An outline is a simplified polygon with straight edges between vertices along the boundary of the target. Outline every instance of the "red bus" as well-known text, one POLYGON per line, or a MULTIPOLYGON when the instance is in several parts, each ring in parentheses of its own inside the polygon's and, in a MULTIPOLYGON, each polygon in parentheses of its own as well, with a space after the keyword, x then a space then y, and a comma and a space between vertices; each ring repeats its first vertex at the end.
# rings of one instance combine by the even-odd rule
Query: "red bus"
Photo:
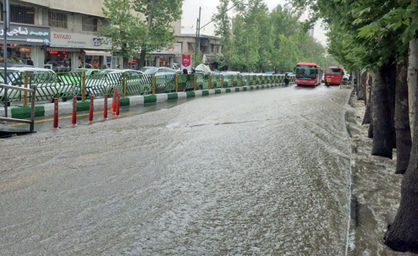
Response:
POLYGON ((341 68, 334 66, 332 66, 325 69, 325 71, 324 80, 326 85, 340 85, 344 74, 343 70, 341 68))
POLYGON ((320 85, 322 76, 322 69, 316 63, 312 63, 298 62, 295 68, 295 71, 296 75, 295 82, 297 86, 314 86, 320 85))

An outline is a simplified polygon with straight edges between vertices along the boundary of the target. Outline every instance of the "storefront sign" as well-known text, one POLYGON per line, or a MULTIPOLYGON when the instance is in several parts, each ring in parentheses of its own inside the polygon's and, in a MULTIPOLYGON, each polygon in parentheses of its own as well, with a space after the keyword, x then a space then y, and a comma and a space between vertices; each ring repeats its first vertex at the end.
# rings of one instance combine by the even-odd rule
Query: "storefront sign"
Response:
POLYGON ((183 54, 182 57, 182 66, 181 68, 182 70, 187 69, 189 71, 191 71, 191 55, 189 55, 183 54))
POLYGON ((69 48, 92 49, 99 49, 103 50, 107 49, 111 49, 111 45, 108 43, 106 43, 104 38, 91 34, 68 33, 62 32, 51 31, 51 47, 69 48))
MULTIPOLYGON (((34 45, 50 45, 50 27, 44 27, 25 24, 20 24, 12 23, 10 26, 10 31, 7 32, 7 40, 11 43, 23 44, 34 45)), ((4 30, 0 28, 0 37, 1 37, 0 41, 3 41, 4 34, 4 30)), ((3 27, 3 23, 0 21, 0 27, 3 27)))
POLYGON ((181 53, 181 43, 175 43, 170 47, 166 48, 159 50, 158 50, 151 52, 151 54, 156 55, 180 55, 181 53))

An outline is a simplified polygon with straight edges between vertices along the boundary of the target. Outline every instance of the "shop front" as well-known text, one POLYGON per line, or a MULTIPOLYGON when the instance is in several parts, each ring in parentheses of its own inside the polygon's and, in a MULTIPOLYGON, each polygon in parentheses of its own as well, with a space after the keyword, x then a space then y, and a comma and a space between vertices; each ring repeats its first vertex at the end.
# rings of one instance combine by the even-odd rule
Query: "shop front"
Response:
MULTIPOLYGON (((10 29, 7 33, 7 49, 8 63, 15 64, 22 64, 31 65, 37 67, 42 67, 44 60, 44 47, 50 45, 50 28, 48 27, 38 26, 26 24, 10 23, 10 29)), ((1 28, 0 33, 1 52, 0 55, 0 63, 4 63, 4 32, 1 28)), ((2 21, 0 22, 0 26, 3 27, 2 21)))
POLYGON ((83 67, 92 68, 109 68, 112 64, 112 56, 110 52, 111 44, 105 43, 105 39, 91 34, 70 33, 51 31, 51 47, 48 48, 45 59, 45 65, 48 66, 57 71, 68 71, 83 67))
POLYGON ((150 58, 148 63, 146 64, 153 66, 159 67, 162 66, 166 67, 173 68, 174 62, 175 57, 180 56, 181 56, 181 43, 175 43, 170 47, 159 50, 154 51, 150 53, 150 58))

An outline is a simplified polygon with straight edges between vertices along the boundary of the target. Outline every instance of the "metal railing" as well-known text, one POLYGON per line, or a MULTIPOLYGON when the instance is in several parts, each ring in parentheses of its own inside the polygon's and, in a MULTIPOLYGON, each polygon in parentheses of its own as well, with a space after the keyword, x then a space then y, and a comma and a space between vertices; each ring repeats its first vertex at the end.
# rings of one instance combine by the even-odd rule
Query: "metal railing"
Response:
MULTIPOLYGON (((142 95, 183 91, 201 90, 258 85, 284 85, 284 74, 278 74, 238 73, 186 74, 165 74, 145 75, 141 74, 131 75, 124 73, 115 73, 105 74, 100 72, 87 75, 85 71, 81 72, 51 73, 39 73, 17 72, 8 74, 8 81, 11 81, 10 85, 22 88, 32 88, 36 85, 36 102, 52 102, 54 98, 59 98, 63 100, 71 99, 75 96, 80 97, 81 100, 85 100, 91 96, 102 97, 106 94, 111 94, 115 88, 120 92, 122 97, 137 95, 142 95)), ((14 90, 7 93, 8 102, 22 103, 25 107, 27 104, 27 97, 20 91, 14 90)), ((0 87, 0 101, 4 101, 2 90, 0 87)), ((294 76, 291 76, 289 80, 294 81, 294 76)))
POLYGON ((9 90, 13 91, 12 92, 16 90, 24 93, 26 99, 27 97, 27 92, 31 93, 31 109, 30 120, 24 119, 13 118, 5 117, 0 117, 0 121, 13 122, 22 123, 26 123, 30 124, 30 132, 34 132, 35 109, 35 104, 37 87, 35 86, 34 86, 30 89, 17 86, 13 86, 4 84, 0 84, 0 89, 8 91, 9 90))

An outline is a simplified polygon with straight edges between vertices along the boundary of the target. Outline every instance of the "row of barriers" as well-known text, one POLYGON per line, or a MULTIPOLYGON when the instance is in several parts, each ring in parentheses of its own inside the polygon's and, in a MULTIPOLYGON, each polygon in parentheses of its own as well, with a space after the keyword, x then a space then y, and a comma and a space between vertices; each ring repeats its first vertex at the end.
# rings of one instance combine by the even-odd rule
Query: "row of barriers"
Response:
MULTIPOLYGON (((12 72, 8 73, 7 81, 9 81, 9 85, 25 88, 32 88, 36 87, 36 101, 41 102, 53 102, 55 98, 66 100, 70 100, 75 96, 83 101, 93 95, 97 97, 104 97, 105 94, 111 94, 115 89, 121 93, 121 97, 174 92, 237 87, 253 85, 284 85, 284 74, 275 74, 239 73, 234 74, 226 73, 215 73, 206 75, 197 73, 193 74, 155 74, 151 75, 139 74, 117 73, 109 73, 105 74, 101 73, 89 74, 85 72, 68 72, 64 73, 46 72, 26 72, 12 72)), ((28 102, 27 95, 20 90, 10 90, 7 94, 8 101, 27 106, 28 102)), ((4 88, 0 88, 0 101, 4 103, 4 88)), ((294 82, 294 76, 289 76, 290 82, 294 82)))

